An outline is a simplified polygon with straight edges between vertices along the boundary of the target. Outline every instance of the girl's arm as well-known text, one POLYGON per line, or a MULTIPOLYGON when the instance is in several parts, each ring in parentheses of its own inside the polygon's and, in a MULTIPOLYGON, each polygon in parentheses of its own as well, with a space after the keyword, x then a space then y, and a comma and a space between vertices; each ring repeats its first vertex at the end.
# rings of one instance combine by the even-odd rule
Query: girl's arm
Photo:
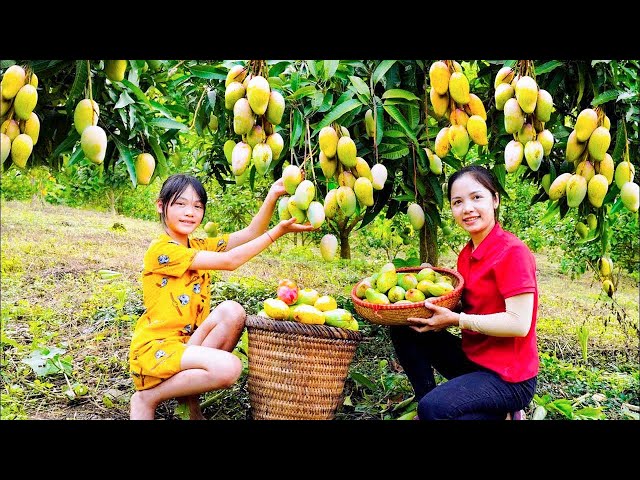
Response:
POLYGON ((269 230, 242 244, 222 252, 204 251, 206 250, 198 251, 195 255, 190 268, 196 270, 234 270, 268 247, 271 243, 287 233, 294 232, 313 231, 315 228, 309 224, 302 225, 295 223, 296 219, 292 218, 281 222, 269 230))
POLYGON ((272 185, 258 212, 253 218, 248 226, 240 230, 230 234, 227 245, 227 251, 231 250, 252 240, 264 234, 268 227, 271 218, 276 207, 278 198, 286 192, 284 187, 282 177, 272 185))

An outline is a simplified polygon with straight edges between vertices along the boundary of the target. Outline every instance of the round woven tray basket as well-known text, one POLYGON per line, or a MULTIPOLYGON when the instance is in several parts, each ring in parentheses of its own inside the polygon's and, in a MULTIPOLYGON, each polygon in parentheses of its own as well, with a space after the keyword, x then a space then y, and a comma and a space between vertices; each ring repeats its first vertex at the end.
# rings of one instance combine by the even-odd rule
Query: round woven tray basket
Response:
MULTIPOLYGON (((432 311, 423 306, 423 302, 418 302, 414 304, 390 304, 386 305, 382 304, 374 304, 359 298, 355 295, 357 284, 355 284, 351 292, 351 298, 357 313, 365 319, 373 323, 383 325, 410 325, 406 318, 413 317, 429 318, 433 314, 432 311)), ((442 296, 429 298, 431 303, 451 309, 455 307, 459 302, 464 284, 464 280, 461 274, 455 270, 442 267, 430 267, 435 271, 452 279, 452 283, 454 290, 442 296)), ((406 267, 397 269, 397 273, 417 273, 425 267, 406 267)))
POLYGON ((357 347, 363 336, 361 332, 323 325, 313 325, 290 321, 274 320, 258 316, 248 315, 246 322, 248 333, 248 389, 252 418, 258 420, 332 420, 341 401, 345 381, 357 347))

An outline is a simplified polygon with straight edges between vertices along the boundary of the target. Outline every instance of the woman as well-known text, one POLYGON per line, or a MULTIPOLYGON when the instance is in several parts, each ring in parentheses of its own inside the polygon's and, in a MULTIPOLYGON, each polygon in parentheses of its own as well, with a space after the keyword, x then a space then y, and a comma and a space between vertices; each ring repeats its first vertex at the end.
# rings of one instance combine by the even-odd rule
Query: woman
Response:
POLYGON ((419 400, 418 415, 419 420, 438 419, 502 420, 528 406, 535 392, 539 363, 536 341, 536 324, 538 301, 535 258, 527 246, 513 234, 502 229, 497 220, 500 199, 495 178, 488 169, 478 166, 468 166, 454 173, 448 180, 448 195, 454 220, 469 234, 470 239, 458 256, 457 269, 465 280, 459 313, 425 300, 425 306, 434 313, 430 318, 409 318, 412 326, 391 326, 391 337, 398 359, 409 379, 419 400), (434 368, 448 380, 436 387, 434 368), (461 338, 446 330, 450 326, 460 326, 461 338))

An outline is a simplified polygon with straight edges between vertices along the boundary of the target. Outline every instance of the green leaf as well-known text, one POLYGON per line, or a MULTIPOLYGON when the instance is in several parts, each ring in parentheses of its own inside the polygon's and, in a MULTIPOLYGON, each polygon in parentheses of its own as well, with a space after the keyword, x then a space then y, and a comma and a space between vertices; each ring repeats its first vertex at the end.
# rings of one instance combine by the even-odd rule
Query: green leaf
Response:
POLYGON ((391 89, 386 91, 385 91, 382 97, 383 99, 392 98, 399 98, 407 100, 419 100, 421 99, 411 92, 403 89, 391 89))
POLYGON ((327 113, 323 119, 316 126, 314 130, 314 134, 322 128, 328 125, 337 120, 344 115, 350 111, 362 105, 362 103, 357 99, 350 99, 336 106, 327 113))
POLYGON ((301 137, 303 130, 303 116, 301 112, 297 109, 295 109, 293 115, 293 124, 292 129, 291 140, 290 145, 291 143, 292 148, 296 145, 301 137))
POLYGON ((158 117, 150 120, 147 124, 151 125, 166 129, 176 129, 185 132, 189 131, 189 127, 181 123, 171 119, 158 117))
POLYGON ((51 155, 51 158, 58 158, 61 154, 72 150, 73 146, 80 140, 80 136, 77 131, 75 127, 70 129, 68 136, 59 144, 51 155))
POLYGON ((73 165, 83 158, 84 158, 84 153, 80 145, 78 145, 76 149, 71 155, 67 164, 67 166, 71 166, 73 165))
POLYGON ((303 97, 312 96, 316 93, 317 89, 314 85, 307 85, 298 89, 290 95, 285 98, 288 100, 292 100, 297 99, 303 97))
POLYGON ((339 60, 324 60, 324 71, 323 76, 325 80, 328 80, 332 78, 336 71, 339 65, 339 60))
POLYGON ((408 155, 410 151, 406 144, 402 145, 401 144, 391 145, 382 145, 378 152, 379 156, 386 159, 395 160, 399 159, 408 155), (389 148, 382 148, 387 147, 389 148))
POLYGON ((560 210, 560 206, 558 201, 551 201, 548 205, 547 210, 541 219, 542 222, 546 222, 552 219, 560 210))
POLYGON ((85 93, 84 93, 88 77, 88 60, 79 60, 75 62, 76 68, 74 81, 67 97, 66 108, 67 112, 73 112, 76 106, 79 101, 78 98, 84 98, 85 93))
POLYGON ((619 120, 616 126, 617 131, 616 134, 614 149, 611 155, 614 160, 617 163, 623 159, 623 153, 626 146, 626 142, 625 129, 623 122, 623 120, 619 120))
POLYGON ((607 90, 599 95, 591 101, 592 106, 597 106, 601 104, 609 102, 609 101, 617 99, 618 95, 620 94, 620 90, 607 90))
POLYGON ((137 86, 132 83, 128 80, 127 79, 123 79, 121 83, 124 85, 135 95, 137 99, 143 102, 148 105, 149 105, 149 100, 144 92, 137 86))
POLYGON ((443 209, 444 196, 441 185, 436 176, 431 174, 427 175, 427 179, 435 196, 437 205, 439 209, 443 209))
POLYGON ((122 91, 119 98, 117 102, 113 108, 116 109, 122 108, 134 103, 135 103, 135 100, 131 98, 127 92, 128 91, 122 91))
POLYGON ((383 78, 386 73, 393 65, 398 60, 383 60, 375 69, 372 75, 373 84, 375 85, 383 78))
POLYGON ((417 141, 416 137, 414 133, 411 129, 407 121, 397 107, 390 105, 384 105, 384 108, 387 112, 403 129, 407 135, 413 142, 417 147, 417 141))
POLYGON ((576 102, 577 105, 579 105, 581 100, 584 93, 585 83, 585 75, 584 66, 581 62, 578 65, 578 96, 576 102))
POLYGON ((377 390, 376 389, 376 385, 368 378, 362 374, 358 372, 352 372, 349 376, 356 382, 364 386, 370 390, 373 391, 377 390))
POLYGON ((153 173, 153 176, 158 176, 162 178, 166 176, 167 172, 167 162, 164 153, 161 148, 157 136, 150 136, 148 139, 149 144, 153 150, 156 162, 156 167, 153 173))
POLYGON ((114 139, 117 148, 120 154, 121 158, 125 164, 131 180, 133 187, 135 188, 137 184, 137 179, 135 170, 135 166, 132 152, 128 147, 118 140, 114 139))
POLYGON ((189 69, 193 76, 204 79, 213 80, 226 80, 227 70, 217 66, 213 65, 193 65, 189 67, 189 69))
POLYGON ((551 72, 553 70, 558 67, 563 65, 564 63, 561 61, 556 60, 552 60, 552 61, 547 62, 539 66, 535 67, 535 75, 540 75, 551 72))
POLYGON ((371 94, 368 86, 360 77, 356 76, 349 76, 350 81, 356 89, 358 93, 364 96, 368 99, 370 99, 371 94))

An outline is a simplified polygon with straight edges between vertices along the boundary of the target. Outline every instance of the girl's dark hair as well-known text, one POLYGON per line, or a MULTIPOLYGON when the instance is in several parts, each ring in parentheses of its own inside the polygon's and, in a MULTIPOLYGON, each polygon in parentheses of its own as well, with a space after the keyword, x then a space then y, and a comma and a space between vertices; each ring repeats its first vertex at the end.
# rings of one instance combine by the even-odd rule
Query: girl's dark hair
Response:
POLYGON ((162 212, 159 217, 164 225, 165 223, 166 213, 169 206, 174 204, 177 198, 190 186, 194 189, 203 205, 203 214, 206 214, 206 207, 208 198, 206 190, 200 181, 195 177, 184 174, 174 174, 167 178, 163 184, 160 192, 158 198, 162 203, 162 212))
MULTIPOLYGON (((453 183, 459 178, 464 175, 467 174, 471 175, 475 180, 491 192, 492 196, 497 197, 500 201, 500 196, 497 181, 492 172, 485 167, 476 165, 471 165, 462 168, 451 175, 449 178, 447 186, 447 193, 449 201, 451 201, 451 191, 453 183)), ((495 218, 498 219, 500 203, 499 201, 498 206, 495 210, 495 218)))

